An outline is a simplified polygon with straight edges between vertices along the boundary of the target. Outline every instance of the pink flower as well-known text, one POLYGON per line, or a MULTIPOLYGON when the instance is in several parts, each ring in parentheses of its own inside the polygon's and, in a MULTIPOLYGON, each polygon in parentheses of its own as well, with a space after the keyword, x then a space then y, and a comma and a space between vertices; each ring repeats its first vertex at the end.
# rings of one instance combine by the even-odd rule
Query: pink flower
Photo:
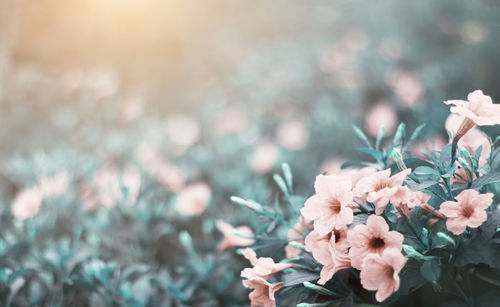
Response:
POLYGON ((217 133, 222 134, 228 134, 237 133, 243 130, 247 126, 248 120, 247 114, 241 110, 237 108, 231 108, 224 111, 219 117, 217 121, 216 128, 217 133))
POLYGON ((206 184, 202 182, 198 182, 190 185, 182 189, 177 195, 177 199, 175 205, 176 209, 181 215, 190 216, 197 216, 203 213, 208 203, 211 196, 211 191, 210 187, 206 184))
POLYGON ((165 126, 166 132, 169 138, 174 144, 184 148, 188 148, 197 142, 199 138, 200 133, 200 129, 198 121, 194 118, 188 115, 182 114, 172 114, 166 119, 165 126))
POLYGON ((181 169, 174 165, 164 160, 158 148, 155 144, 143 143, 137 149, 135 153, 136 158, 144 167, 149 174, 165 186, 172 191, 179 191, 184 186, 186 179, 185 175, 181 169))
POLYGON ((266 280, 276 273, 288 268, 292 267, 292 264, 286 263, 275 263, 273 259, 268 257, 261 257, 257 258, 255 251, 250 248, 246 248, 242 253, 243 256, 250 261, 254 268, 247 268, 242 271, 241 276, 247 278, 258 277, 262 278, 266 280))
POLYGON ((389 231, 389 227, 383 217, 375 215, 370 215, 367 220, 366 225, 358 225, 347 232, 347 239, 351 246, 349 253, 352 266, 358 269, 361 269, 364 261, 367 256, 371 254, 376 254, 381 255, 383 251, 389 248, 396 248, 397 250, 401 250, 404 237, 402 234, 396 231, 389 231))
POLYGON ((19 192, 11 205, 11 210, 13 215, 20 220, 24 220, 33 216, 37 215, 41 207, 42 201, 42 194, 36 187, 31 189, 24 189, 19 192))
POLYGON ((395 130, 397 123, 398 119, 396 111, 390 106, 385 102, 379 102, 372 106, 369 110, 365 118, 364 125, 365 129, 367 133, 373 136, 377 136, 380 129, 382 125, 385 126, 385 134, 391 134, 395 130))
POLYGON ((119 184, 118 178, 119 174, 118 170, 113 166, 106 165, 102 167, 95 173, 92 184, 95 188, 99 202, 99 204, 106 208, 111 208, 115 206, 117 201, 119 201, 122 197, 122 193, 121 188, 119 184))
POLYGON ((404 106, 409 107, 415 106, 422 95, 424 91, 421 81, 414 75, 407 72, 399 71, 392 74, 389 79, 388 83, 399 99, 403 102, 404 106))
POLYGON ((343 177, 335 175, 317 175, 314 186, 316 194, 307 199, 304 206, 301 210, 301 214, 307 219, 314 221, 314 229, 321 235, 325 235, 332 231, 334 228, 339 229, 343 228, 353 221, 353 212, 351 206, 353 206, 353 194, 351 190, 352 183, 349 177, 343 177))
POLYGON ((250 277, 249 279, 243 280, 243 285, 247 288, 254 290, 249 293, 249 298, 251 302, 251 307, 276 307, 275 295, 278 291, 282 289, 283 285, 281 282, 277 283, 270 283, 266 280, 262 278, 258 277, 250 277))
POLYGON ((385 169, 387 170, 377 172, 360 180, 354 190, 354 194, 358 197, 368 192, 367 201, 375 203, 375 213, 379 215, 383 212, 387 204, 392 196, 402 184, 407 175, 411 173, 411 169, 404 170, 390 177, 390 169, 385 169))
POLYGON ((315 231, 311 231, 305 239, 305 244, 306 250, 312 252, 313 256, 323 267, 320 273, 320 279, 317 284, 325 284, 338 270, 351 267, 351 263, 348 254, 349 243, 347 240, 347 228, 335 229, 327 235, 321 235, 315 231))
POLYGON ((279 154, 279 150, 276 145, 269 141, 261 141, 257 146, 251 156, 250 161, 250 166, 253 171, 257 173, 262 174, 267 172, 271 170, 275 163, 277 159, 279 154))
POLYGON ((297 120, 291 120, 281 124, 278 128, 278 140, 281 145, 286 148, 292 150, 298 150, 303 149, 307 142, 307 131, 305 123, 297 120))
POLYGON ((40 179, 37 184, 37 188, 44 197, 56 197, 60 196, 67 190, 68 186, 68 175, 66 171, 63 171, 51 177, 45 177, 40 179))
POLYGON ((430 196, 424 193, 417 191, 411 191, 408 187, 404 186, 399 186, 401 187, 397 187, 390 200, 392 205, 397 209, 401 206, 404 205, 409 208, 413 208, 417 206, 422 206, 428 202, 430 198, 430 196))
POLYGON ((234 233, 237 232, 243 235, 248 236, 253 236, 253 232, 250 227, 246 226, 233 227, 233 226, 221 220, 217 220, 216 225, 217 229, 224 235, 224 237, 218 246, 218 251, 221 252, 228 248, 235 246, 247 246, 252 245, 255 241, 254 239, 241 236, 234 233))
MULTIPOLYGON (((311 222, 307 220, 300 216, 298 221, 293 228, 289 229, 287 236, 288 242, 294 241, 299 243, 303 243, 303 240, 306 233, 312 230, 312 226, 311 222)), ((286 257, 289 258, 295 255, 299 255, 301 252, 301 250, 288 245, 285 248, 286 257)))
POLYGON ((472 228, 476 228, 483 224, 487 217, 486 209, 492 204, 493 193, 480 194, 476 190, 468 189, 463 191, 455 197, 457 201, 447 201, 442 203, 440 207, 439 212, 447 216, 446 226, 453 234, 458 235, 464 232, 467 226, 472 228))
POLYGON ((457 100, 452 100, 444 101, 445 104, 450 104, 455 105, 450 108, 451 113, 456 113, 469 119, 479 126, 500 124, 500 105, 496 104, 493 104, 491 97, 484 95, 481 90, 477 90, 468 94, 467 99, 469 101, 457 100))
POLYGON ((377 302, 381 302, 388 298, 391 294, 399 289, 400 283, 399 273, 406 264, 407 260, 401 253, 400 250, 391 248, 385 250, 380 254, 372 254, 367 256, 360 273, 361 285, 368 290, 377 290, 376 295, 377 302))

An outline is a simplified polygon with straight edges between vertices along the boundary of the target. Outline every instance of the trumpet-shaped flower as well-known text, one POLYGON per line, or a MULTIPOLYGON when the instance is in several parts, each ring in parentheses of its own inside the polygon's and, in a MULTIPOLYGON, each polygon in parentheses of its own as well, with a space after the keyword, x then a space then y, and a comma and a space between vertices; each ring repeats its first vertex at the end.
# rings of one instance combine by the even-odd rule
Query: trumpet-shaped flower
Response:
POLYGON ((288 268, 292 267, 292 264, 286 263, 275 263, 273 259, 268 257, 261 257, 257 258, 255 251, 250 248, 246 248, 242 253, 245 258, 248 259, 253 266, 253 268, 246 268, 241 272, 242 276, 250 279, 253 277, 258 277, 262 278, 266 280, 273 275, 278 272, 288 268))
MULTIPOLYGON (((251 302, 251 307, 276 307, 275 293, 282 289, 283 285, 281 282, 277 283, 270 283, 266 280, 260 277, 250 276, 247 280, 243 280, 243 284, 246 288, 253 289, 249 294, 249 298, 251 302)), ((242 272, 242 277, 248 277, 243 274, 242 272)))
POLYGON ((493 193, 481 194, 475 190, 471 189, 468 189, 461 192, 456 198, 457 201, 451 201, 443 202, 440 207, 439 212, 443 214, 447 217, 446 225, 449 231, 456 235, 458 235, 464 232, 467 226, 472 228, 476 228, 483 224, 486 221, 487 217, 486 209, 492 204, 493 193))
POLYGON ((388 298, 391 294, 399 289, 400 283, 399 273, 406 263, 407 260, 398 249, 394 249, 390 248, 385 250, 382 254, 372 254, 366 257, 363 267, 361 268, 360 277, 362 286, 368 290, 377 290, 375 297, 376 297, 377 301, 381 302, 388 298))
POLYGON ((451 104, 455 106, 450 107, 450 111, 465 117, 469 119, 479 126, 500 124, 500 104, 493 104, 491 97, 484 95, 481 90, 477 90, 468 94, 467 99, 469 101, 459 100, 452 100, 444 101, 445 104, 451 104))
POLYGON ((43 195, 38 189, 35 188, 31 189, 24 189, 19 192, 16 197, 11 206, 11 210, 13 215, 19 219, 24 220, 33 216, 37 215, 41 207, 43 195))
POLYGON ((348 253, 349 244, 347 240, 347 228, 335 229, 327 235, 321 235, 315 231, 312 231, 305 239, 305 244, 306 250, 312 252, 313 256, 323 267, 320 273, 320 277, 319 284, 325 284, 338 270, 351 267, 350 259, 348 253))
POLYGON ((380 215, 383 211, 394 193, 396 193, 406 177, 411 171, 411 169, 404 170, 390 177, 390 169, 385 169, 387 170, 377 172, 359 180, 354 190, 354 194, 357 196, 361 196, 366 193, 368 193, 366 197, 367 201, 375 203, 375 214, 380 215))
POLYGON ((353 213, 352 209, 353 203, 353 194, 351 190, 352 183, 350 178, 345 176, 329 175, 318 175, 314 184, 316 194, 307 199, 304 206, 301 210, 301 214, 307 219, 314 220, 314 229, 321 235, 325 235, 329 233, 335 228, 340 229, 351 223, 353 219, 353 213))
POLYGON ((245 236, 252 236, 253 232, 250 227, 246 226, 241 226, 235 227, 221 220, 217 220, 216 225, 217 229, 224 235, 224 237, 219 244, 217 250, 221 252, 228 248, 235 246, 247 246, 251 245, 256 241, 253 239, 245 236), (236 234, 240 233, 241 235, 236 234))
POLYGON ((354 268, 361 269, 364 261, 368 255, 373 254, 381 255, 383 251, 389 248, 394 248, 398 250, 401 250, 404 237, 402 234, 396 231, 389 231, 389 227, 384 218, 376 215, 370 215, 367 220, 366 225, 358 225, 347 232, 347 239, 351 247, 349 250, 349 255, 351 259, 351 263, 354 268))

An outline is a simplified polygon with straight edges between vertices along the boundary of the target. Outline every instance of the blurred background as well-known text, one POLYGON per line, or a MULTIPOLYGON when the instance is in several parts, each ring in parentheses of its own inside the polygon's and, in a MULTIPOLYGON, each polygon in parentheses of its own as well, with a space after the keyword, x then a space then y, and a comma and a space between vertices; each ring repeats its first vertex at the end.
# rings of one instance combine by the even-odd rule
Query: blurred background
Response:
POLYGON ((214 251, 221 236, 214 226, 216 220, 259 225, 259 220, 249 221, 229 199, 231 194, 271 202, 276 192, 271 176, 286 161, 292 166, 297 194, 310 195, 315 174, 339 169, 343 161, 369 158, 355 149, 363 146, 351 128, 355 124, 373 139, 384 124, 388 139, 401 121, 411 130, 421 124, 426 124, 414 151, 439 149, 449 140, 443 125, 449 110, 441 101, 449 99, 466 99, 467 93, 480 88, 495 101, 500 97, 499 79, 500 63, 500 5, 494 1, 321 1, 202 1, 158 0, 16 1, 0 0, 0 199, 2 206, 2 262, 8 269, 5 276, 24 268, 18 287, 3 285, 4 296, 19 304, 62 300, 66 303, 97 304, 92 295, 81 295, 95 290, 87 284, 77 284, 89 274, 102 281, 113 298, 145 305, 153 296, 162 302, 190 303, 191 298, 216 304, 239 304, 246 299, 246 292, 233 282, 232 272, 219 273, 219 261, 231 255, 215 256, 214 251), (146 267, 145 271, 161 276, 165 288, 150 289, 134 279, 123 286, 113 274, 139 262, 146 267), (178 232, 188 231, 199 253, 213 260, 211 270, 192 271, 195 265, 183 263, 186 247, 179 243, 178 232), (31 195, 20 198, 21 193, 41 188, 43 181, 52 191, 51 197, 31 195), (223 286, 212 286, 209 281, 216 273, 223 286), (77 251, 64 247, 78 243, 77 251))

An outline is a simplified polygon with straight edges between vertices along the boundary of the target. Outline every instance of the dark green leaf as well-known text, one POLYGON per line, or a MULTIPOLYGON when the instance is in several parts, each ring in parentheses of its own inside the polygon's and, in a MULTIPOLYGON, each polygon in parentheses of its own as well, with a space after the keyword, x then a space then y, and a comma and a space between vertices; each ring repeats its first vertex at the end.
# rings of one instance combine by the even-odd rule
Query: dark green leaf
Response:
POLYGON ((420 269, 420 271, 423 277, 429 281, 436 281, 439 279, 440 273, 440 263, 439 259, 431 259, 433 260, 428 260, 424 262, 420 269))
POLYGON ((471 187, 474 189, 478 190, 482 188, 485 185, 493 183, 500 182, 500 172, 494 172, 480 177, 473 181, 471 187))

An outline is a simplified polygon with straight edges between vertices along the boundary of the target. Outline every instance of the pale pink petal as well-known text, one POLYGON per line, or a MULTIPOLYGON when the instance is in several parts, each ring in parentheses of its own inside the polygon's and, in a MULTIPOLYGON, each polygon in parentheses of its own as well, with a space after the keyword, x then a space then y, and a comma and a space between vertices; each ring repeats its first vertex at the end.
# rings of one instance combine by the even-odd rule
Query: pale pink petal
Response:
POLYGON ((446 222, 447 229, 451 232, 456 235, 458 235, 464 232, 467 226, 466 223, 468 223, 464 220, 460 218, 448 218, 446 222))
POLYGON ((467 222, 467 226, 474 228, 476 228, 482 225, 487 219, 487 214, 485 210, 475 210, 474 214, 471 216, 469 218, 467 222))
POLYGON ((457 202, 451 201, 446 201, 448 202, 443 202, 440 206, 439 212, 443 214, 449 218, 451 218, 459 216, 461 210, 457 202))

